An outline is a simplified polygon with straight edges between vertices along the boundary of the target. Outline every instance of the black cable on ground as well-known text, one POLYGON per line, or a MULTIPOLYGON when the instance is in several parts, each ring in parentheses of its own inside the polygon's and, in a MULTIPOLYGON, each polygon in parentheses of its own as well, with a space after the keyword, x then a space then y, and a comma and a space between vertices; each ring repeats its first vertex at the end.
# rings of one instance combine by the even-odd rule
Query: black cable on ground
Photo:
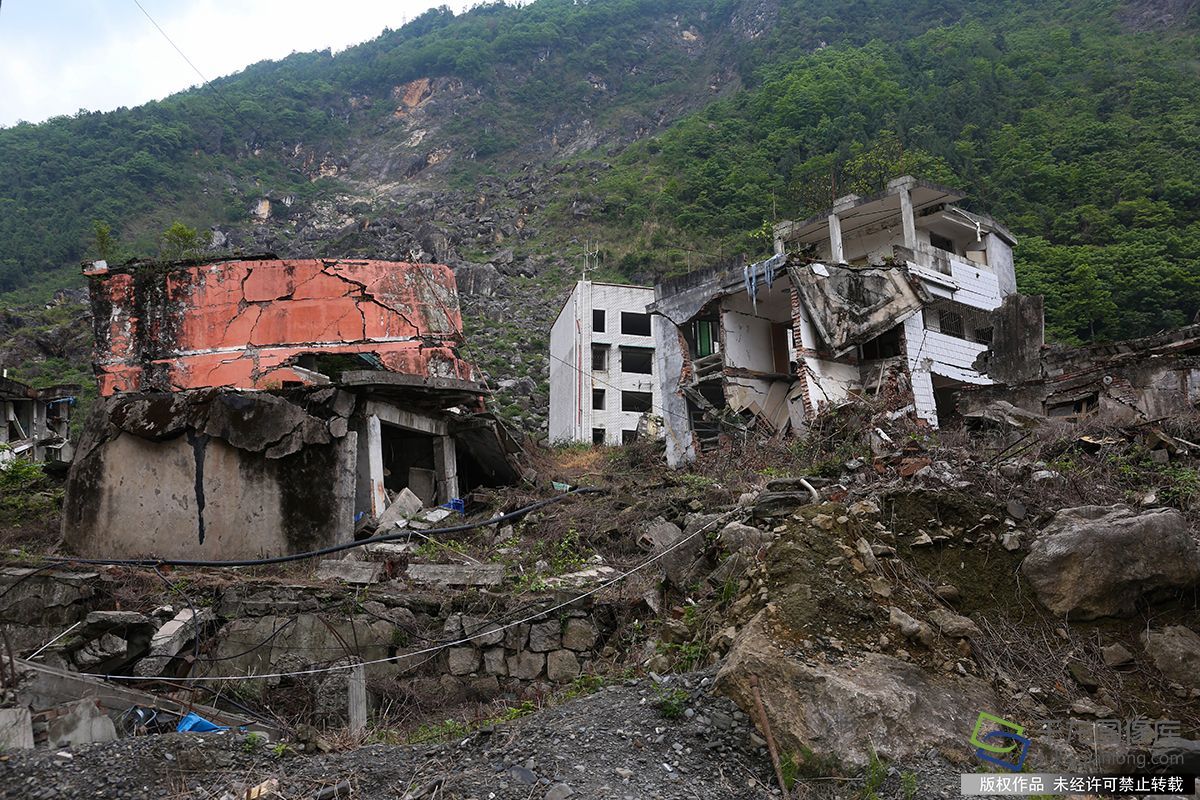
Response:
MULTIPOLYGON (((293 554, 259 559, 229 560, 172 559, 164 558, 118 559, 98 559, 54 557, 42 569, 69 564, 100 566, 122 566, 154 568, 161 566, 184 567, 206 567, 217 568, 262 566, 288 563, 335 554, 362 546, 406 539, 412 535, 412 531, 400 531, 395 533, 374 536, 367 539, 330 546, 316 550, 293 554)), ((590 487, 578 487, 558 496, 539 501, 505 514, 475 523, 432 529, 432 533, 442 534, 457 533, 500 524, 523 516, 537 509, 560 502, 576 495, 607 493, 605 489, 590 487)))

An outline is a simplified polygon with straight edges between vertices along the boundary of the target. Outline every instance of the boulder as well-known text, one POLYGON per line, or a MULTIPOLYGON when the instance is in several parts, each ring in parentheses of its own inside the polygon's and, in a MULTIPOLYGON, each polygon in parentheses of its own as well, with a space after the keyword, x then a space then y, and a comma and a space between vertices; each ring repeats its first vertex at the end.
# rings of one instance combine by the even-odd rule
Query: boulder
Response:
POLYGON ((1177 511, 1169 509, 1138 510, 1125 505, 1073 507, 1059 511, 1033 542, 1020 570, 1044 606, 1057 615, 1083 620, 1133 614, 1139 602, 1163 591, 1188 589, 1200 581, 1200 548, 1190 534, 1185 518, 1177 511))
POLYGON ((982 636, 981 632, 975 622, 968 618, 954 613, 945 609, 938 608, 930 611, 927 615, 936 627, 943 635, 954 638, 978 638, 982 636))
POLYGON ((722 529, 718 535, 718 540, 725 549, 731 553, 735 553, 742 550, 755 551, 769 543, 772 539, 771 535, 757 528, 736 521, 731 522, 722 529))
POLYGON ((987 685, 976 678, 927 672, 918 666, 876 652, 834 663, 801 661, 776 644, 767 630, 765 612, 760 612, 738 635, 716 680, 716 690, 732 699, 751 717, 757 716, 749 677, 758 676, 761 697, 774 734, 781 751, 836 757, 845 767, 860 768, 871 762, 873 750, 887 762, 919 757, 935 747, 945 754, 965 754, 964 742, 981 711, 997 709, 997 700, 987 685))
POLYGON ((1159 630, 1147 630, 1142 633, 1141 640, 1148 655, 1161 673, 1170 680, 1191 688, 1200 688, 1200 635, 1186 627, 1179 625, 1172 625, 1159 630))

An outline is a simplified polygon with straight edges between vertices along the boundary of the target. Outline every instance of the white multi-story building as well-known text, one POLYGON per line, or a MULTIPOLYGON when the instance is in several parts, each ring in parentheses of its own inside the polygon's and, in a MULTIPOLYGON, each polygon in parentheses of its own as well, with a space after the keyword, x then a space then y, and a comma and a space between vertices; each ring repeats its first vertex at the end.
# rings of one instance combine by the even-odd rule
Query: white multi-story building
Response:
POLYGON ((654 299, 654 288, 603 283, 581 280, 576 284, 553 325, 550 340, 550 403, 549 436, 551 442, 579 442, 614 445, 633 441, 643 414, 661 415, 660 387, 655 374, 654 329, 663 322, 647 313, 647 307, 654 299))

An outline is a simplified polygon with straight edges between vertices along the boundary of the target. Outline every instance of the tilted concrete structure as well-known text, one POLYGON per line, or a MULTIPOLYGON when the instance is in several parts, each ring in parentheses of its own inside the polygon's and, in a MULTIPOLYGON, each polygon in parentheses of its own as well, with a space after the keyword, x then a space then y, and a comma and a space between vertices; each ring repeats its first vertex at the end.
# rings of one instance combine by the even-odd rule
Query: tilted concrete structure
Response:
POLYGON ((552 442, 576 442, 616 445, 634 440, 644 415, 661 416, 660 384, 655 374, 654 331, 662 322, 646 312, 655 295, 651 287, 619 285, 581 280, 576 284, 553 325, 550 340, 550 404, 549 437, 552 442))
POLYGON ((962 386, 992 382, 975 364, 992 340, 995 311, 1017 290, 1012 258, 1013 237, 999 223, 954 205, 964 197, 960 192, 906 176, 890 182, 886 191, 870 197, 844 196, 828 211, 804 221, 776 225, 776 256, 751 266, 690 275, 659 284, 651 311, 663 319, 656 338, 668 459, 674 465, 693 459, 699 449, 718 441, 724 428, 762 427, 776 434, 800 427, 825 408, 855 396, 885 396, 896 410, 906 409, 932 426, 955 413, 955 396, 962 386))
POLYGON ((0 464, 19 458, 40 462, 70 463, 73 453, 70 427, 71 413, 81 388, 76 385, 64 385, 37 389, 3 375, 0 379, 0 413, 4 414, 0 428, 0 464))
POLYGON ((481 484, 509 482, 519 476, 518 447, 484 407, 486 391, 458 351, 463 339, 454 276, 447 266, 348 260, 285 260, 263 257, 173 264, 133 263, 114 270, 98 264, 89 268, 97 347, 95 362, 102 398, 86 427, 68 480, 63 529, 68 548, 86 555, 150 555, 229 559, 294 552, 350 540, 357 525, 377 519, 406 487, 428 505, 446 502, 481 484))

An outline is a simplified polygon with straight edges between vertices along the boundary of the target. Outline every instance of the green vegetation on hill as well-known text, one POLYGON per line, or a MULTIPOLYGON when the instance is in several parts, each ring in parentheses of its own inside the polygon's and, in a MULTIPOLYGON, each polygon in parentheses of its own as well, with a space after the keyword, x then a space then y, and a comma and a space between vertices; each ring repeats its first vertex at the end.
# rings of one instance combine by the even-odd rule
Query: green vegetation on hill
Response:
POLYGON ((907 171, 970 190, 974 205, 1006 223, 1023 241, 1017 257, 1022 290, 1046 295, 1050 335, 1066 341, 1139 335, 1188 322, 1200 307, 1200 42, 1194 35, 1135 34, 1118 28, 1111 4, 1081 4, 1097 11, 1095 17, 1065 14, 1074 4, 1062 4, 1035 14, 1015 13, 933 29, 898 46, 877 40, 862 46, 829 47, 787 62, 766 64, 755 73, 753 88, 684 119, 663 135, 630 148, 602 185, 613 222, 642 234, 630 252, 668 250, 677 241, 703 242, 710 251, 761 253, 766 243, 753 235, 764 221, 806 216, 830 205, 833 195, 878 190, 887 178, 907 171))
MULTIPOLYGON (((1173 28, 1139 33, 1122 28, 1115 0, 1010 1, 954 0, 539 0, 522 7, 493 3, 457 16, 438 8, 343 54, 301 53, 141 107, 0 129, 0 293, 29 295, 79 280, 73 265, 87 253, 96 219, 135 252, 154 252, 160 232, 177 219, 199 228, 243 222, 254 199, 269 191, 295 197, 272 213, 295 215, 342 186, 335 177, 313 180, 296 147, 313 157, 388 148, 394 88, 417 77, 461 78, 470 89, 439 131, 459 155, 444 180, 551 160, 543 146, 551 130, 585 121, 596 131, 651 129, 651 120, 681 118, 659 136, 597 155, 614 165, 598 183, 583 187, 605 210, 589 224, 625 275, 665 274, 688 265, 688 251, 755 257, 764 250, 763 223, 816 211, 837 194, 868 191, 890 176, 906 171, 966 188, 975 206, 1004 222, 1022 239, 1017 265, 1023 290, 1046 294, 1050 335, 1064 341, 1137 335, 1189 321, 1200 307, 1200 41, 1197 14, 1173 28)), ((542 237, 573 236, 581 222, 566 215, 543 223, 542 237)))

